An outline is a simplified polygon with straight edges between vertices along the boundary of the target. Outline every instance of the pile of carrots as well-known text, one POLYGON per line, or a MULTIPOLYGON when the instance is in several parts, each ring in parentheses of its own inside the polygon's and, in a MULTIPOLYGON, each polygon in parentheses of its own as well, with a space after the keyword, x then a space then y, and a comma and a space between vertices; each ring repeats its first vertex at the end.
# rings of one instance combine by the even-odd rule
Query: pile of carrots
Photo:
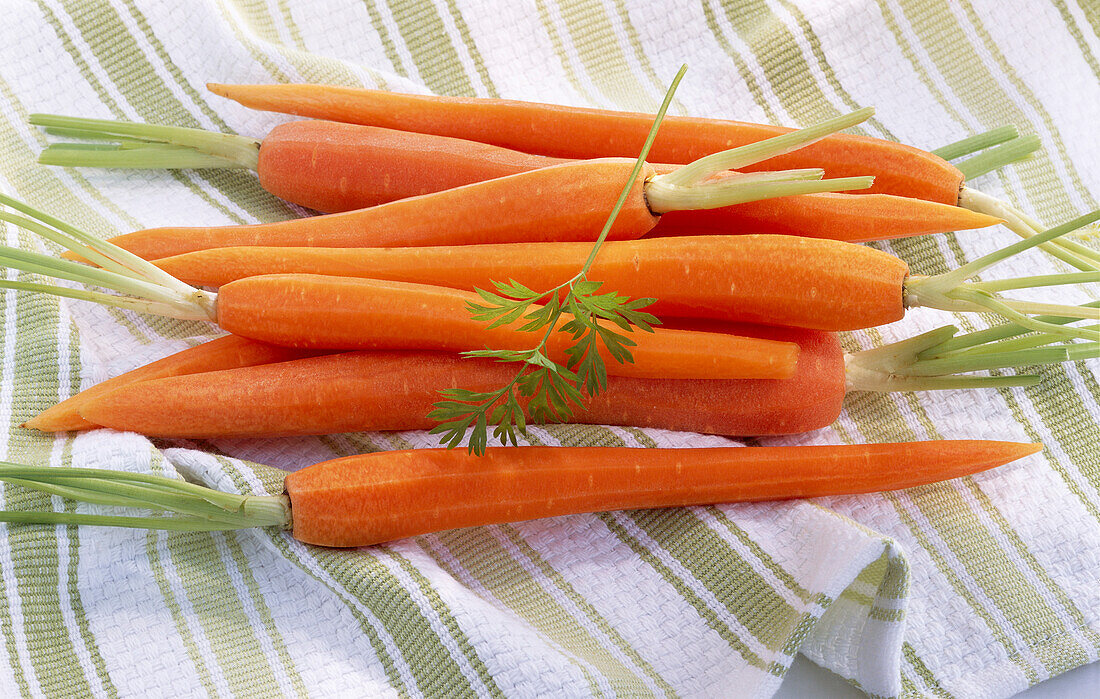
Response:
MULTIPOLYGON (((5 197, 3 218, 69 246, 68 261, 5 253, 6 263, 134 294, 123 303, 90 291, 79 297, 179 317, 211 319, 231 333, 85 390, 32 418, 24 426, 49 433, 106 427, 162 437, 266 436, 432 428, 429 414, 441 388, 488 392, 508 382, 515 366, 458 354, 483 347, 518 350, 534 342, 517 317, 491 328, 469 315, 496 281, 552 292, 540 301, 556 305, 570 279, 589 261, 588 278, 627 298, 654 297, 646 308, 666 325, 630 335, 632 362, 606 353, 607 385, 587 398, 572 420, 746 436, 791 434, 825 427, 838 417, 846 391, 865 388, 835 333, 896 322, 919 295, 905 262, 856 242, 994 226, 1000 219, 958 206, 964 173, 935 154, 878 139, 831 133, 806 142, 786 128, 673 116, 663 122, 637 180, 631 169, 652 125, 652 116, 507 101, 428 97, 310 85, 210 85, 212 91, 248 106, 310 117, 279 126, 260 142, 178 129, 38 115, 32 121, 61 136, 124 141, 123 146, 53 144, 42 154, 44 164, 159 167, 210 166, 252 168, 271 193, 326 215, 251 226, 149 229, 119 236, 104 248, 74 227, 5 197), (594 261, 588 258, 620 190, 626 198, 594 261), (776 137, 789 149, 754 161, 754 143, 776 137)), ((288 525, 302 541, 333 546, 363 545, 438 529, 586 511, 889 490, 974 472, 1034 452, 1032 445, 946 442, 840 448, 693 450, 691 454, 610 450, 494 449, 480 459, 444 450, 342 459, 288 476, 289 502, 270 503, 261 525, 288 525), (361 519, 363 498, 377 500, 369 522, 361 519)), ((547 356, 564 364, 571 333, 561 325, 548 331, 547 356)), ((938 357, 939 336, 912 352, 912 360, 938 357)), ((1045 324, 1065 324, 1074 318, 1047 318, 1045 324)), ((1095 281, 1087 269, 1072 281, 1095 281)), ((40 284, 7 285, 44 292, 40 284)))

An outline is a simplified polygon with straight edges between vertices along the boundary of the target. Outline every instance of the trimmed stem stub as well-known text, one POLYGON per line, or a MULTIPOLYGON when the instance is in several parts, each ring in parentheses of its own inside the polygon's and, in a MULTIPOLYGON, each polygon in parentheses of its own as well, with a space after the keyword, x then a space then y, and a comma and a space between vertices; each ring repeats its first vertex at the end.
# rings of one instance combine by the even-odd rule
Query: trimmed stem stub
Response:
POLYGON ((862 123, 875 112, 869 107, 812 126, 754 143, 706 156, 666 174, 655 176, 646 183, 646 199, 652 213, 660 214, 672 211, 716 208, 765 199, 804 194, 847 191, 870 188, 874 180, 872 176, 839 178, 823 180, 824 170, 810 169, 747 173, 741 173, 736 170, 807 146, 841 130, 862 123))
POLYGON ((73 500, 111 506, 135 508, 157 512, 161 516, 124 516, 58 512, 0 511, 0 522, 14 522, 30 524, 73 524, 184 531, 213 531, 274 526, 290 530, 292 523, 290 501, 286 495, 272 496, 238 495, 219 491, 169 477, 101 469, 40 467, 0 462, 0 481, 61 496, 73 500))
POLYGON ((0 246, 0 265, 26 272, 108 289, 118 292, 120 296, 89 290, 25 281, 0 280, 0 288, 24 290, 89 301, 184 320, 217 321, 217 294, 190 286, 172 277, 151 263, 109 242, 99 239, 16 200, 0 195, 0 205, 10 206, 26 214, 29 219, 0 211, 0 219, 15 224, 80 254, 85 254, 103 266, 94 267, 37 253, 0 246))
POLYGON ((1007 347, 996 340, 1010 336, 1019 328, 1012 323, 990 331, 979 331, 990 340, 984 344, 974 338, 980 333, 972 333, 963 337, 968 339, 960 350, 948 352, 946 348, 960 345, 954 338, 957 329, 953 326, 946 326, 903 341, 846 355, 845 360, 846 388, 850 391, 884 392, 1032 386, 1040 381, 1035 375, 975 376, 971 372, 1059 363, 1077 359, 1082 352, 1079 347, 1090 348, 1094 345, 1061 345, 1053 347, 1040 347, 1060 338, 1050 333, 1041 332, 1037 336, 1041 341, 1007 347))
MULTIPOLYGON (((1044 227, 1012 204, 965 186, 960 191, 958 205, 969 210, 1001 218, 1007 228, 1026 240, 1040 233, 1044 227)), ((1049 254, 1082 271, 1100 271, 1100 253, 1088 247, 1062 237, 1058 237, 1053 240, 1044 242, 1039 247, 1049 254)))
POLYGON ((927 307, 956 312, 991 312, 1031 330, 1047 332, 1066 338, 1078 338, 1093 341, 1100 340, 1096 332, 1090 329, 1068 327, 1031 317, 1038 314, 1061 316, 1069 318, 1100 320, 1100 311, 1092 306, 1073 306, 1041 303, 1005 298, 996 293, 997 288, 1025 288, 1052 285, 1052 282, 1071 283, 1094 280, 1091 272, 1053 277, 1047 275, 1005 282, 965 283, 969 279, 996 263, 1034 247, 1054 241, 1071 232, 1100 220, 1100 211, 1096 211, 1046 231, 1039 233, 942 274, 928 277, 912 276, 905 281, 903 292, 904 303, 908 307, 927 307))
POLYGON ((33 113, 28 120, 32 124, 78 138, 119 142, 114 145, 102 144, 56 144, 46 147, 39 161, 46 164, 74 167, 176 168, 207 167, 236 167, 257 170, 261 143, 251 138, 190 128, 33 113))

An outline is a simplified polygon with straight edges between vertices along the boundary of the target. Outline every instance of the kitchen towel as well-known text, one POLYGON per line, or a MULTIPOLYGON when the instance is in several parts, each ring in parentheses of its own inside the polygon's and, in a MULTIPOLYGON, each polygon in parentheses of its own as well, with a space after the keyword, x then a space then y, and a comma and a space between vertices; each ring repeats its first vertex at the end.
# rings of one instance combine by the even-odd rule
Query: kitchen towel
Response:
MULTIPOLYGON (((849 396, 842 417, 828 429, 788 438, 749 441, 625 427, 532 427, 532 444, 685 447, 748 444, 817 444, 967 438, 1044 441, 1044 453, 982 475, 902 492, 816 500, 587 515, 441 533, 363 550, 315 550, 273 530, 196 534, 66 527, 0 527, 0 693, 4 696, 770 696, 799 652, 873 696, 1002 697, 1099 657, 1100 643, 1100 361, 1089 360, 1042 369, 1043 384, 1027 389, 849 396)), ((245 223, 305 215, 265 193, 250 172, 64 170, 35 164, 47 139, 26 117, 43 112, 191 126, 259 137, 288 117, 250 111, 206 91, 205 82, 312 82, 653 111, 679 65, 690 66, 671 112, 803 125, 868 104, 879 110, 862 132, 931 149, 1008 122, 1042 139, 1037 156, 973 183, 1054 224, 1096 207, 1100 187, 1100 6, 1092 0, 692 0, 6 0, 0 56, 0 190, 104 236, 152 226, 245 223)), ((212 328, 6 290, 0 294, 0 458, 23 463, 101 467, 175 475, 236 492, 278 492, 281 472, 342 454, 434 445, 425 433, 348 434, 314 438, 164 442, 104 431, 53 438, 18 428, 24 420, 78 390, 213 336, 212 328)), ((995 228, 878 245, 907 259, 916 274, 937 273, 1016 240, 1011 232, 995 228)), ((986 327, 986 319, 919 310, 889 327, 844 335, 849 352, 900 339, 952 321, 965 330, 986 327)), ((1061 263, 1033 252, 988 272, 988 278, 1067 271, 1061 263)), ((74 508, 71 503, 8 486, 2 490, 2 508, 74 508)), ((1095 299, 1096 286, 1035 296, 1073 304, 1095 299)), ((6 225, 6 244, 54 251, 30 235, 6 225)))

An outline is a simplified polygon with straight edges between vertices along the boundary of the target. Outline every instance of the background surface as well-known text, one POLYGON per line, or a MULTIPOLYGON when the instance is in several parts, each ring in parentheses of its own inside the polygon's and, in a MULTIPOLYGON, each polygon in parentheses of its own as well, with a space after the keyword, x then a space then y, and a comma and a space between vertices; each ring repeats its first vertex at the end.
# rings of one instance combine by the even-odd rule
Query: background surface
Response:
MULTIPOLYGON (((1046 452, 989 474, 905 492, 817 501, 581 516, 440 534, 362 551, 318 551, 266 530, 212 535, 26 527, 0 531, 0 694, 11 695, 413 695, 774 694, 798 651, 872 695, 1001 697, 1096 659, 1100 649, 1100 387, 1096 360, 1044 369, 1038 389, 886 396, 853 394, 836 425, 816 433, 749 444, 832 443, 971 437, 1045 442, 1046 452)), ((6 40, 0 43, 0 189, 104 236, 150 226, 275 220, 303 213, 266 195, 249 173, 64 171, 34 164, 47 138, 25 122, 32 111, 159 122, 262 136, 283 117, 251 112, 206 93, 205 82, 306 81, 652 110, 681 62, 691 66, 672 111, 798 125, 870 104, 879 110, 864 132, 930 149, 1008 122, 1043 139, 1037 157, 973 184, 1055 224, 1095 207, 1099 185, 1100 7, 1083 0, 942 3, 920 0, 626 2, 622 0, 528 0, 523 2, 306 0, 6 0, 6 40)), ((358 434, 309 439, 164 443, 104 431, 52 439, 17 428, 23 420, 79 389, 210 337, 211 329, 8 292, 0 295, 2 374, 0 378, 0 457, 19 462, 102 467, 176 474, 240 493, 279 489, 279 471, 345 453, 432 445, 422 433, 358 434)), ((991 230, 879 246, 906 258, 915 273, 934 274, 1015 240, 1011 232, 991 230)), ((532 441, 553 445, 698 446, 734 443, 721 438, 630 428, 560 427, 532 429, 532 441)), ((845 336, 849 351, 903 338, 953 321, 966 331, 986 321, 920 310, 896 325, 845 336)), ((1028 255, 991 273, 1001 277, 1065 270, 1041 255, 1028 255)), ((61 501, 6 488, 3 508, 68 507, 61 501)), ((7 244, 46 250, 42 243, 8 226, 7 244)), ((1058 300, 1077 304, 1095 297, 1074 290, 1058 300)))

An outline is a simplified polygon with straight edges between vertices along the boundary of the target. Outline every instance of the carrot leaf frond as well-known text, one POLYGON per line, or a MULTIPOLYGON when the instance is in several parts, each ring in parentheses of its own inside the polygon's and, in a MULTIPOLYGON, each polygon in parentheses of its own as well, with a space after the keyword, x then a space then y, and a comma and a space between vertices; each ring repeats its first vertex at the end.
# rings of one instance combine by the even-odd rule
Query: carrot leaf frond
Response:
MULTIPOLYGON (((684 65, 673 79, 631 173, 580 271, 573 277, 555 288, 537 292, 513 280, 492 283, 496 293, 482 289, 475 290, 483 303, 471 303, 466 306, 475 320, 489 323, 489 329, 519 323, 519 331, 544 332, 539 343, 532 350, 478 350, 461 353, 466 357, 518 363, 520 368, 508 384, 492 393, 453 389, 440 391, 445 400, 435 403, 427 418, 437 422, 429 433, 441 435, 441 445, 454 449, 467 438, 467 449, 471 454, 483 455, 488 443, 488 424, 494 424, 493 437, 502 444, 517 444, 517 433, 526 434, 527 425, 569 420, 574 407, 583 407, 584 394, 594 395, 607 386, 607 373, 599 343, 616 362, 632 362, 628 348, 636 343, 624 335, 638 327, 650 332, 658 319, 640 310, 650 304, 654 299, 632 299, 613 292, 599 295, 600 282, 585 278, 639 175, 677 87, 686 70, 684 65), (573 344, 564 350, 566 361, 564 365, 548 357, 543 351, 554 332, 567 333, 573 344)), ((758 185, 789 186, 788 179, 821 177, 816 170, 791 172, 758 185)))

